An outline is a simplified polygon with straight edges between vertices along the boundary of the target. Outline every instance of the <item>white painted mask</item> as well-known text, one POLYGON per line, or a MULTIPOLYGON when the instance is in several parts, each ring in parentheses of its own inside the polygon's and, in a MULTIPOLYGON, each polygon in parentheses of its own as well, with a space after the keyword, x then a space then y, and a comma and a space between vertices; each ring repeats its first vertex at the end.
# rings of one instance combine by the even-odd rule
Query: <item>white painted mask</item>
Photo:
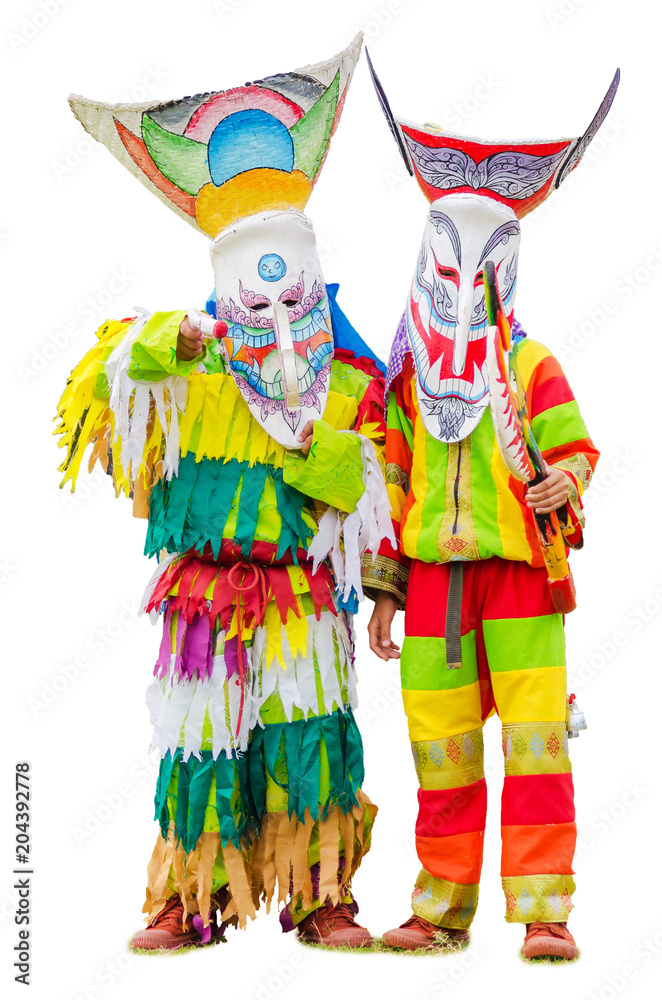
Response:
POLYGON ((491 260, 495 266, 499 288, 507 314, 512 317, 521 226, 511 208, 489 197, 471 194, 450 194, 431 203, 406 312, 407 333, 416 369, 416 388, 422 419, 429 433, 440 441, 455 442, 465 439, 477 425, 489 404, 486 356, 488 322, 482 271, 485 261, 491 260))
POLYGON ((217 299, 217 316, 228 324, 228 331, 222 342, 231 372, 254 417, 274 439, 287 448, 300 448, 298 436, 308 420, 321 418, 326 403, 333 350, 333 337, 325 282, 318 256, 314 231, 310 222, 300 211, 260 212, 222 231, 210 246, 217 299))

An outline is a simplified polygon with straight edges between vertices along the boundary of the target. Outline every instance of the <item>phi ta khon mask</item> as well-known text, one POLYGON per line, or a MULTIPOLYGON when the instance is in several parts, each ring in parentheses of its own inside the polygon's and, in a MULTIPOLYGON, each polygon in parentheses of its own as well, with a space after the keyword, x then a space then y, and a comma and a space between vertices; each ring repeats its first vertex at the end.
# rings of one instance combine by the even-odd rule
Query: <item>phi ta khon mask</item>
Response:
POLYGON ((431 203, 406 312, 406 325, 417 375, 416 386, 421 415, 427 430, 435 437, 447 442, 463 439, 475 428, 490 402, 486 366, 486 337, 489 324, 486 309, 482 268, 488 259, 494 263, 501 296, 507 312, 512 315, 521 227, 512 209, 489 198, 466 194, 453 194, 431 203))
POLYGON ((307 421, 321 416, 326 403, 333 350, 330 314, 325 283, 318 257, 314 232, 309 220, 299 211, 284 211, 252 216, 223 231, 212 243, 211 252, 217 299, 217 316, 229 325, 222 344, 231 372, 253 415, 276 441, 288 448, 301 447, 297 437, 307 421))

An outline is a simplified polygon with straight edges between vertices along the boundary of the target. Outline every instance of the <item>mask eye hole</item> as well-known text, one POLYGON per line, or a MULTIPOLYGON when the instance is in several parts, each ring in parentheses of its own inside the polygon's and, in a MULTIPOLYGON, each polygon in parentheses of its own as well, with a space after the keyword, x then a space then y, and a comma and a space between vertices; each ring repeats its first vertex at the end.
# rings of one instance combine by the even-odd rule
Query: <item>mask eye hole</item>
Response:
POLYGON ((252 306, 252 311, 262 311, 268 308, 270 304, 266 302, 259 302, 252 306))
POLYGON ((282 300, 284 305, 288 308, 293 308, 299 303, 299 299, 288 298, 283 300, 282 300))
POLYGON ((474 282, 474 287, 482 287, 484 283, 484 275, 482 270, 476 274, 474 282))
POLYGON ((459 288, 459 275, 456 269, 443 265, 436 261, 435 260, 436 268, 436 274, 443 279, 451 281, 459 288))

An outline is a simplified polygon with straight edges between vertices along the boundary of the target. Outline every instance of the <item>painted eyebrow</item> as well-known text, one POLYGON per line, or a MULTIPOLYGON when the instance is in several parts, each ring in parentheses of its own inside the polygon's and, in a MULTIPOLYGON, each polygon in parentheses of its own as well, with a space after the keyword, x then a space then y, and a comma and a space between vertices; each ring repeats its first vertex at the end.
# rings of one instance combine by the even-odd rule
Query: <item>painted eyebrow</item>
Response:
POLYGON ((461 267, 461 243, 459 233, 453 221, 446 214, 436 211, 429 213, 429 218, 439 235, 444 230, 449 237, 459 266, 461 267))
POLYGON ((501 242, 506 243, 511 236, 520 234, 520 226, 514 219, 501 226, 491 235, 482 252, 480 257, 479 264, 482 264, 488 254, 501 242))

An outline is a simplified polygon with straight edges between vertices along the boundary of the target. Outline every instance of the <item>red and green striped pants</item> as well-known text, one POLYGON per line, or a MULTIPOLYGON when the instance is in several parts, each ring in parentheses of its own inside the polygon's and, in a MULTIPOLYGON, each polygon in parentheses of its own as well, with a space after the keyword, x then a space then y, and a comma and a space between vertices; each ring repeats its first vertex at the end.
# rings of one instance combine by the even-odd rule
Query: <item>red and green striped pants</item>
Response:
POLYGON ((462 666, 454 669, 447 667, 446 612, 451 566, 413 561, 408 587, 401 666, 403 697, 420 788, 416 843, 422 869, 413 892, 413 911, 441 927, 469 927, 477 905, 487 805, 482 730, 485 718, 495 708, 502 722, 505 775, 501 805, 502 843, 502 880, 506 901, 506 919, 513 922, 566 921, 574 888, 572 861, 576 837, 572 779, 565 724, 566 682, 563 622, 550 601, 545 570, 497 558, 464 563, 460 625, 462 666))

